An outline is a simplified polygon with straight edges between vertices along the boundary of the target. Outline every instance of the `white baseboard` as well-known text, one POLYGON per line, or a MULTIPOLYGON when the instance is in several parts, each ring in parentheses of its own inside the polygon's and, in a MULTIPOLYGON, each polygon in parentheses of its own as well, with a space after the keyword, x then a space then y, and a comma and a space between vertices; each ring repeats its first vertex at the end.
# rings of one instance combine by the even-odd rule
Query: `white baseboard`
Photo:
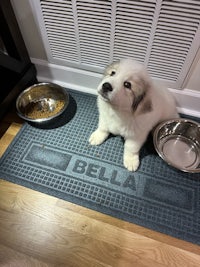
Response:
POLYGON ((58 65, 53 64, 46 61, 31 58, 33 65, 34 63, 37 70, 37 75, 38 81, 43 82, 53 82, 68 88, 79 91, 94 94, 96 94, 96 89, 101 79, 101 75, 96 73, 82 70, 64 66, 58 65))
POLYGON ((190 90, 192 89, 186 89, 180 90, 169 88, 169 89, 173 94, 176 100, 177 104, 177 108, 179 112, 180 113, 200 118, 200 91, 190 90))
MULTIPOLYGON (((96 73, 64 66, 53 64, 43 60, 32 58, 31 61, 35 64, 37 71, 37 75, 38 81, 43 82, 51 82, 56 83, 68 88, 75 90, 92 94, 96 94, 96 89, 101 79, 101 74, 96 73)), ((198 117, 200 118, 200 91, 196 91, 188 89, 179 90, 170 88, 170 90, 176 98, 178 111, 183 114, 198 117)))

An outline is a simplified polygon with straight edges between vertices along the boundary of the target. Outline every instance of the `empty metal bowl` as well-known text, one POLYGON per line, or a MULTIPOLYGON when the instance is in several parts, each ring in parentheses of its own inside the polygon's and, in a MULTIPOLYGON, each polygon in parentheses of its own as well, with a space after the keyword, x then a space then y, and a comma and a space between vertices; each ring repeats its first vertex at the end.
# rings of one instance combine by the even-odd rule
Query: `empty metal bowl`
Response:
POLYGON ((192 120, 181 118, 175 119, 163 122, 158 125, 155 129, 153 133, 153 140, 155 148, 160 157, 170 165, 182 171, 187 172, 196 173, 200 172, 200 124, 192 120))
POLYGON ((65 89, 57 84, 49 83, 38 83, 28 88, 21 93, 18 97, 16 101, 16 106, 18 115, 23 119, 29 122, 42 124, 54 120, 60 116, 64 112, 67 107, 69 103, 69 96, 65 89))

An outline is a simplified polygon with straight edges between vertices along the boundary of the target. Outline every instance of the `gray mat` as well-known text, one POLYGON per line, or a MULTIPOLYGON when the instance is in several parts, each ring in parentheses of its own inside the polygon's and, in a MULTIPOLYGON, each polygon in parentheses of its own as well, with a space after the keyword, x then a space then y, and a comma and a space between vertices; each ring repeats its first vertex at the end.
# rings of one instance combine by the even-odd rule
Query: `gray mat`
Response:
POLYGON ((63 199, 110 215, 175 237, 195 243, 200 245, 200 175, 184 173, 174 169, 163 162, 153 150, 151 137, 141 150, 141 165, 138 171, 134 173, 128 172, 123 166, 123 139, 119 137, 111 137, 99 147, 88 146, 88 138, 97 125, 98 117, 95 96, 69 91, 77 106, 77 112, 65 125, 52 129, 38 129, 28 124, 24 125, 1 159, 0 164, 0 177, 4 179, 63 199))

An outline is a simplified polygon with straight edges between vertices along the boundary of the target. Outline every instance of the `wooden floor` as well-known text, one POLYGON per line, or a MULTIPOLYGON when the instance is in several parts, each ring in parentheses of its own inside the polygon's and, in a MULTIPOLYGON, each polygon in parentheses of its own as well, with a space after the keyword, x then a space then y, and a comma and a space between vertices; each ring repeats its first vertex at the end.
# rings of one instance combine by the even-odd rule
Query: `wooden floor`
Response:
MULTIPOLYGON (((129 223, 105 215, 70 203, 2 180, 0 180, 0 266, 7 267, 57 266, 76 267, 98 267, 102 266, 129 267, 149 267, 200 266, 200 247, 129 223)), ((22 123, 12 111, 4 119, 0 121, 0 157, 3 153, 20 128, 22 123)))

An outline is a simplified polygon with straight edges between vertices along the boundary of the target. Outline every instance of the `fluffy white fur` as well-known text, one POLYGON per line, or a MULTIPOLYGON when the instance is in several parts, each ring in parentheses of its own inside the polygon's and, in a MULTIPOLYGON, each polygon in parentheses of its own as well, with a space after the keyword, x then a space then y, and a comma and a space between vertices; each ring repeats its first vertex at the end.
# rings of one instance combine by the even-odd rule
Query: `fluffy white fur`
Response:
POLYGON ((161 121, 178 117, 174 99, 167 89, 157 88, 153 83, 143 65, 131 59, 123 59, 108 66, 105 71, 104 77, 98 87, 98 98, 99 120, 98 127, 90 136, 89 141, 91 145, 100 145, 107 138, 110 133, 124 137, 125 141, 124 148, 124 154, 123 158, 124 166, 130 171, 136 171, 139 165, 139 152, 147 137, 151 130, 161 121))

